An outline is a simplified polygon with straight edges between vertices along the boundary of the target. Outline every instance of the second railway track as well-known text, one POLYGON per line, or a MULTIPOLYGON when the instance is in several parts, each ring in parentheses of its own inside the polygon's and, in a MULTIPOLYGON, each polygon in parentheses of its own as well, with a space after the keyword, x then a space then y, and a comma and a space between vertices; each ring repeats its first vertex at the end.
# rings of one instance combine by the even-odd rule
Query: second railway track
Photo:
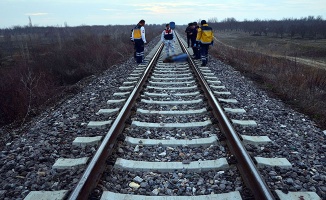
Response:
MULTIPOLYGON (((88 163, 86 170, 74 189, 58 191, 58 198, 79 199, 177 199, 279 199, 289 199, 279 190, 271 192, 256 168, 256 163, 260 166, 278 166, 287 168, 292 165, 284 158, 276 158, 272 159, 260 157, 251 158, 244 148, 242 142, 262 144, 270 141, 268 137, 253 137, 237 134, 232 126, 257 126, 256 122, 249 119, 243 120, 237 116, 246 111, 234 105, 237 101, 231 98, 231 94, 207 67, 200 67, 200 62, 190 59, 186 62, 172 63, 163 63, 164 55, 161 51, 163 46, 159 43, 147 57, 146 63, 138 66, 120 88, 120 92, 114 93, 113 98, 107 101, 107 107, 97 111, 100 116, 116 115, 116 117, 106 120, 93 121, 87 124, 91 128, 97 128, 105 126, 110 126, 108 133, 103 137, 91 137, 94 142, 98 141, 102 142, 93 158, 79 158, 77 162, 88 163), (224 112, 228 112, 236 118, 227 117, 224 112)), ((56 169, 65 168, 67 159, 58 159, 54 165, 56 169)), ((188 52, 180 38, 180 44, 176 44, 176 53, 188 52)), ((91 145, 90 138, 78 138, 75 143, 83 144, 82 139, 88 140, 91 145)))

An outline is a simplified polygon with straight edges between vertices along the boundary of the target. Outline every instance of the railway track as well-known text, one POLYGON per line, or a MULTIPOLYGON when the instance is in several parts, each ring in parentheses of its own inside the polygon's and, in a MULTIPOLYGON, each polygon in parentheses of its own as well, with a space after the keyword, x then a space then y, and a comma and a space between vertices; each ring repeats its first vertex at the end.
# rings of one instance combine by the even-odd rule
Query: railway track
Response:
MULTIPOLYGON (((59 170, 88 163, 83 175, 73 189, 48 193, 54 197, 61 199, 155 199, 226 199, 291 199, 298 195, 308 199, 319 198, 313 193, 285 193, 280 190, 271 191, 260 174, 257 167, 276 166, 283 168, 291 168, 291 163, 284 158, 275 158, 251 157, 247 152, 243 144, 265 144, 271 141, 267 136, 255 137, 237 134, 233 126, 257 126, 256 122, 248 119, 242 120, 240 115, 246 111, 236 106, 237 100, 232 99, 232 95, 215 76, 208 67, 201 67, 198 60, 189 59, 189 62, 169 63, 162 63, 165 56, 162 52, 163 45, 158 44, 146 58, 146 64, 139 65, 120 88, 121 92, 114 93, 113 98, 107 101, 107 107, 98 111, 97 115, 110 116, 116 116, 109 120, 93 121, 88 123, 88 128, 110 127, 105 137, 76 138, 74 145, 90 145, 101 142, 98 149, 93 158, 63 159, 58 159, 52 168, 59 170)), ((178 39, 180 43, 176 45, 176 53, 187 52, 182 39, 178 39)), ((32 199, 39 194, 31 192, 25 199, 32 199)))

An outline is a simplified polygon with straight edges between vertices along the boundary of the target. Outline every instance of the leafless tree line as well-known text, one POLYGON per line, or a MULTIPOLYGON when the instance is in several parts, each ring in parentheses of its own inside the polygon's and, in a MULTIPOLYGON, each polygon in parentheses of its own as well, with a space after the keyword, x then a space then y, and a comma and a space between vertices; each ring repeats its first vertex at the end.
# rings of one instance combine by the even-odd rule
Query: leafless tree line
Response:
POLYGON ((250 33, 248 34, 265 35, 265 36, 270 35, 283 38, 281 37, 287 36, 292 38, 303 39, 326 39, 326 21, 320 16, 316 17, 312 16, 302 18, 298 19, 292 18, 285 18, 281 20, 262 20, 258 19, 252 20, 237 21, 235 18, 227 18, 219 22, 216 18, 213 18, 208 20, 210 24, 214 29, 222 31, 226 30, 233 31, 242 31, 250 33))
MULTIPOLYGON (((135 25, 123 26, 93 26, 63 27, 34 27, 30 25, 25 27, 21 27, 17 26, 12 28, 0 29, 0 126, 11 122, 24 120, 36 114, 40 111, 40 107, 45 103, 56 101, 65 96, 65 92, 75 92, 70 89, 76 83, 85 78, 99 73, 133 56, 133 46, 130 40, 131 30, 135 25)), ((162 25, 146 25, 148 43, 160 33, 163 27, 162 25)))

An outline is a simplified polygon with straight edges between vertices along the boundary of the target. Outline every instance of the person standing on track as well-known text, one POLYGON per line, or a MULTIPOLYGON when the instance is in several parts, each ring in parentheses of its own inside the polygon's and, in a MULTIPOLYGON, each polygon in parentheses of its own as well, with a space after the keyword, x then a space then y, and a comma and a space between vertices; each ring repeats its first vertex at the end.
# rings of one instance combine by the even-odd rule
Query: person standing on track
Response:
POLYGON ((200 47, 199 42, 196 41, 198 31, 199 27, 197 23, 198 22, 193 22, 194 28, 193 32, 193 36, 192 40, 194 40, 194 43, 192 44, 193 48, 194 55, 193 56, 194 59, 200 59, 200 47))
POLYGON ((187 48, 189 48, 190 40, 191 40, 192 28, 191 30, 192 23, 188 23, 188 26, 185 31, 187 38, 187 46, 188 44, 187 48))
POLYGON ((140 20, 138 24, 135 27, 132 32, 131 36, 131 40, 133 41, 135 48, 135 55, 136 61, 138 64, 143 62, 144 54, 144 44, 146 44, 145 30, 144 26, 145 24, 145 20, 140 20))
POLYGON ((169 56, 169 51, 171 50, 173 56, 175 53, 174 46, 175 38, 174 31, 170 28, 170 24, 166 24, 166 28, 164 30, 161 35, 161 41, 164 42, 165 49, 166 55, 168 58, 169 56))
POLYGON ((198 29, 194 23, 191 23, 191 39, 190 37, 191 41, 191 46, 193 50, 193 55, 192 55, 194 59, 199 59, 200 57, 199 51, 197 47, 196 48, 196 43, 197 29, 198 29))
POLYGON ((213 45, 213 30, 212 28, 208 26, 207 22, 204 20, 201 21, 201 26, 198 30, 196 41, 199 43, 200 47, 200 53, 202 62, 202 66, 206 66, 206 65, 208 61, 208 53, 209 45, 213 45))

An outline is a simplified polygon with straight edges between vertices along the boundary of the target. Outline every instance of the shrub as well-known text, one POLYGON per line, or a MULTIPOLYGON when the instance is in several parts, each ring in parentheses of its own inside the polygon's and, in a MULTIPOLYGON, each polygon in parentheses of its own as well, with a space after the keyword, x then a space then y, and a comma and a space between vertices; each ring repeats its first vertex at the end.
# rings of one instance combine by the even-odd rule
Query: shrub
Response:
POLYGON ((259 53, 242 50, 228 46, 220 43, 212 48, 211 53, 223 61, 231 65, 251 78, 260 83, 260 85, 277 95, 282 99, 315 119, 318 124, 323 127, 326 127, 326 70, 313 66, 309 66, 299 63, 295 60, 289 60, 285 58, 279 58, 259 53))
MULTIPOLYGON (((0 63, 0 105, 0 126, 11 123, 16 120, 22 122, 38 113, 41 106, 54 99, 54 102, 63 97, 63 92, 72 85, 86 77, 97 74, 131 57, 133 53, 133 47, 130 41, 130 31, 134 26, 81 26, 77 27, 16 27, 13 29, 2 30, 3 34, 7 36, 5 41, 0 42, 0 47, 7 52, 1 52, 0 63)), ((148 25, 146 28, 146 39, 150 41, 159 34, 164 27, 160 25, 148 25)))

